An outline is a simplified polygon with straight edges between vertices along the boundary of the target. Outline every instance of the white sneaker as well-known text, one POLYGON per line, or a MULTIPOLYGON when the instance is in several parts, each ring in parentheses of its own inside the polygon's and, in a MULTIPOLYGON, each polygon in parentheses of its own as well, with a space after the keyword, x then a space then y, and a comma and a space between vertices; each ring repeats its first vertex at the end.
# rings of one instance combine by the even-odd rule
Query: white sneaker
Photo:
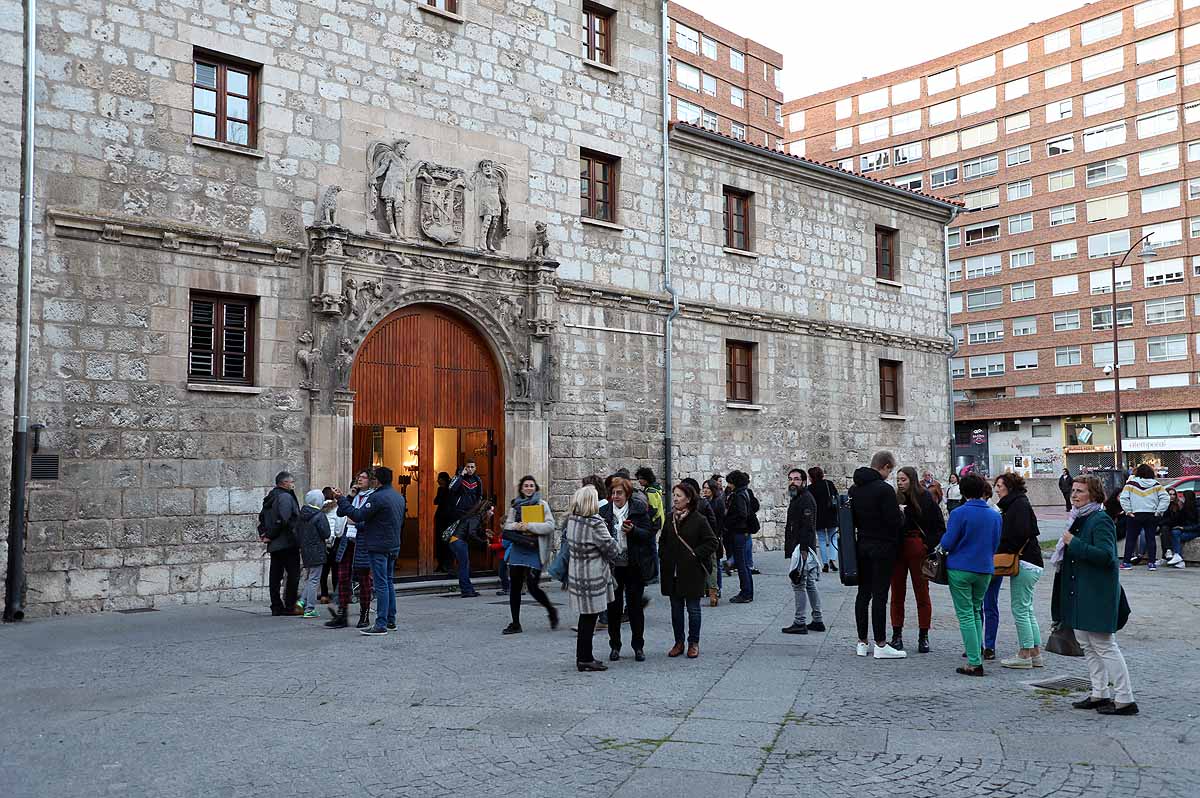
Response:
POLYGON ((859 642, 856 646, 856 655, 862 657, 867 656, 869 648, 868 644, 859 642))
POLYGON ((1185 563, 1181 558, 1180 562, 1176 563, 1173 567, 1177 568, 1178 569, 1182 569, 1186 567, 1185 563))
POLYGON ((881 647, 876 645, 874 649, 874 658, 879 659, 886 659, 903 658, 907 657, 907 652, 902 650, 898 650, 890 646, 890 644, 885 644, 881 647))
POLYGON ((1166 565, 1178 567, 1180 565, 1184 562, 1182 557, 1178 554, 1174 554, 1166 561, 1166 565))

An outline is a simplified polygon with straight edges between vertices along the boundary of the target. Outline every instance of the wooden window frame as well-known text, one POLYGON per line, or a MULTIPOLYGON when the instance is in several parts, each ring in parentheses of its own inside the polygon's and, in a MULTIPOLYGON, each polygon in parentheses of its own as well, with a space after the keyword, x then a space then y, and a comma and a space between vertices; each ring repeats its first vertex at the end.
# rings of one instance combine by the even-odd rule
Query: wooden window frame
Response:
POLYGON ((588 60, 609 66, 613 65, 612 53, 613 41, 613 25, 616 14, 612 9, 585 2, 583 6, 583 21, 585 56, 588 60), (597 41, 602 40, 603 46, 597 41))
POLYGON ((903 378, 902 362, 883 359, 879 359, 879 381, 880 415, 898 416, 902 414, 903 408, 902 398, 903 378))
POLYGON ((189 295, 187 381, 193 383, 201 383, 250 386, 254 385, 256 343, 257 297, 206 292, 194 292, 189 295), (231 306, 241 306, 246 309, 245 340, 245 374, 240 377, 229 378, 225 376, 225 309, 231 306), (212 325, 205 325, 194 322, 196 302, 212 302, 214 306, 212 325), (193 356, 199 353, 212 353, 212 374, 194 373, 192 367, 193 356), (198 349, 194 346, 196 327, 212 328, 211 350, 198 349))
POLYGON ((876 262, 875 275, 877 279, 893 282, 899 282, 898 243, 898 230, 880 225, 875 225, 875 252, 876 262))
POLYGON ((424 0, 424 5, 432 7, 438 10, 453 14, 459 14, 459 5, 458 0, 424 0))
POLYGON ((581 186, 581 217, 611 224, 617 224, 617 199, 619 190, 620 158, 593 151, 581 149, 580 156, 581 186), (599 184, 608 185, 607 206, 607 217, 600 215, 601 203, 594 188, 599 184), (599 178, 598 173, 601 166, 607 166, 609 171, 607 183, 599 178))
POLYGON ((748 252, 753 251, 753 194, 727 186, 723 190, 723 223, 725 248, 748 252), (739 232, 731 222, 741 218, 743 229, 739 232))
POLYGON ((227 146, 248 149, 256 149, 258 136, 258 106, 261 71, 260 65, 205 50, 197 49, 193 55, 193 74, 192 135, 196 138, 219 143, 227 146), (247 74, 247 92, 245 95, 228 91, 228 73, 230 69, 247 74), (215 114, 198 109, 195 99, 196 89, 216 92, 215 114), (201 64, 216 68, 216 88, 202 84, 197 80, 196 67, 201 64), (244 123, 247 127, 247 139, 245 143, 229 141, 227 124, 231 121, 244 123), (230 96, 247 100, 247 118, 230 117, 228 113, 228 100, 230 96), (197 115, 215 119, 215 136, 210 137, 196 132, 195 119, 197 115))
POLYGON ((756 343, 747 341, 726 340, 726 401, 736 403, 753 404, 755 395, 755 365, 756 343), (744 362, 739 362, 739 354, 744 356, 744 362))

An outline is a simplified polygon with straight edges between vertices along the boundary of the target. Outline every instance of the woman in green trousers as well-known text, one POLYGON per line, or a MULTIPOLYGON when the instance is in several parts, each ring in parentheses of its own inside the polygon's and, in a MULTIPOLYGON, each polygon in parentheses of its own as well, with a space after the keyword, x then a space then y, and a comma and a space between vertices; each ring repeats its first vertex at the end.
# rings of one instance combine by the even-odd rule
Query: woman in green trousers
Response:
POLYGON ((961 478, 960 487, 964 503, 952 512, 940 545, 946 551, 950 591, 958 620, 968 662, 967 667, 958 667, 955 672, 965 675, 983 676, 981 643, 982 635, 981 615, 984 597, 992 578, 994 555, 1000 540, 1002 522, 1000 514, 989 506, 984 499, 989 487, 983 478, 973 473, 961 478))

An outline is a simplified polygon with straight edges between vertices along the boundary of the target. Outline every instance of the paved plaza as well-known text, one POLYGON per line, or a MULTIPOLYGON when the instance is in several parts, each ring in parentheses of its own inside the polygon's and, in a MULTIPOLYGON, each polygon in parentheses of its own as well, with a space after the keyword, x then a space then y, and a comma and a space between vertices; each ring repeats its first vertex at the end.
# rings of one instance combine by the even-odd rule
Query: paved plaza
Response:
MULTIPOLYGON (((401 594, 399 632, 380 639, 326 629, 311 620, 271 617, 265 606, 182 606, 155 612, 62 618, 0 627, 0 719, 0 796, 330 796, 871 796, 1194 796, 1200 788, 1200 674, 1195 637, 1200 610, 1200 568, 1122 574, 1135 614, 1120 639, 1131 667, 1141 716, 1115 719, 1070 709, 1071 695, 1028 688, 1029 680, 1087 675, 1083 661, 1047 655, 1047 668, 1034 672, 989 667, 985 680, 956 676, 961 650, 946 588, 935 587, 934 653, 891 662, 854 657, 853 593, 828 574, 821 582, 830 632, 799 637, 780 635, 793 607, 781 554, 759 553, 755 603, 705 608, 700 660, 670 659, 668 604, 657 595, 648 612, 647 663, 624 659, 605 673, 576 673, 569 622, 551 633, 538 606, 524 607, 524 634, 502 638, 507 602, 489 589, 480 599, 401 594)), ((1004 590, 1000 652, 1016 646, 1004 590)), ((1049 579, 1039 586, 1038 613, 1048 631, 1049 579)), ((555 603, 566 603, 556 584, 549 592, 555 603)), ((607 654, 606 639, 597 635, 597 655, 607 654)))

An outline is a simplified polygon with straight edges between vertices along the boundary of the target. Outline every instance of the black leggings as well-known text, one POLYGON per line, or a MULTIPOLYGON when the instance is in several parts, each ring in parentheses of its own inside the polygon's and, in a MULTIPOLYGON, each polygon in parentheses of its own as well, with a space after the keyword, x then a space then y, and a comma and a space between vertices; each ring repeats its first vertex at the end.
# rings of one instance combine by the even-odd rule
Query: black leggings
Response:
POLYGON ((859 640, 866 640, 868 629, 868 605, 870 605, 871 624, 876 642, 886 640, 886 623, 888 595, 897 552, 894 547, 882 546, 878 547, 859 545, 857 549, 858 581, 855 609, 855 615, 859 640))
POLYGON ((594 660, 592 644, 599 613, 585 614, 581 613, 578 620, 577 649, 576 659, 577 663, 588 663, 594 660))
POLYGON ((540 587, 541 570, 529 567, 509 564, 509 571, 510 584, 509 601, 511 618, 514 625, 520 625, 520 609, 522 590, 523 586, 527 588, 530 596, 550 612, 553 606, 545 592, 540 587))

